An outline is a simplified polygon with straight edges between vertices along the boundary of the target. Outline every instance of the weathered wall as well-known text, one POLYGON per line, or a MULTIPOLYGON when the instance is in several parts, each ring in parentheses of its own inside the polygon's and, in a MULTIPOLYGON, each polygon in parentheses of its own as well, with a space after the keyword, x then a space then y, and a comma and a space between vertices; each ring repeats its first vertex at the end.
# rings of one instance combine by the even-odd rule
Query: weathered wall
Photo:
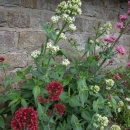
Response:
MULTIPOLYGON (((41 22, 50 20, 51 16, 55 15, 54 14, 54 11, 59 3, 64 0, 0 0, 0 56, 6 57, 5 58, 5 62, 9 64, 10 64, 10 69, 23 68, 30 64, 31 60, 30 53, 34 50, 40 47, 40 46, 45 39, 45 34, 41 27, 41 22)), ((107 21, 111 21, 115 27, 115 24, 118 19, 118 15, 122 12, 126 12, 128 8, 127 5, 127 0, 122 2, 120 1, 122 0, 82 0, 83 5, 82 6, 83 15, 77 18, 75 23, 78 29, 74 34, 70 34, 73 38, 77 39, 82 48, 88 37, 89 36, 94 32, 93 27, 99 20, 104 22, 107 21)), ((127 62, 130 52, 130 39, 129 34, 125 34, 123 38, 124 39, 119 42, 123 41, 123 45, 126 46, 127 52, 127 54, 121 58, 123 63, 127 62)), ((113 31, 117 32, 117 28, 114 28, 113 31)), ((1 71, 0 74, 2 78, 3 75, 1 71)), ((117 63, 121 62, 117 59, 117 63)), ((2 80, 1 77, 0 80, 2 80)))

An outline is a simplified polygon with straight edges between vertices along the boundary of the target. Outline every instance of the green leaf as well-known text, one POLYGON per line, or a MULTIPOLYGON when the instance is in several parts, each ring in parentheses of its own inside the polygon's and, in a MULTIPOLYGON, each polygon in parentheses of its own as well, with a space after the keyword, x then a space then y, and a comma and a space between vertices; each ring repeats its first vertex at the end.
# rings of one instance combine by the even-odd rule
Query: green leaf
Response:
POLYGON ((35 101, 36 103, 37 101, 36 102, 38 95, 39 97, 40 91, 40 87, 39 86, 35 86, 33 89, 33 93, 35 101))
POLYGON ((84 78, 80 79, 77 81, 77 83, 79 90, 83 89, 88 90, 87 84, 86 83, 86 79, 84 78))
POLYGON ((56 40, 56 38, 57 36, 55 31, 48 31, 50 32, 46 32, 48 33, 46 34, 48 38, 52 40, 56 40))
POLYGON ((23 73, 24 73, 24 75, 28 74, 32 68, 32 66, 30 66, 26 69, 25 69, 23 73))
POLYGON ((91 121, 92 117, 88 111, 82 111, 81 115, 83 118, 89 122, 91 121))
POLYGON ((17 82, 21 80, 23 78, 21 76, 17 75, 16 75, 11 82, 17 82))
POLYGON ((11 75, 8 75, 4 81, 4 86, 7 87, 11 82, 11 75))
POLYGON ((27 107, 28 106, 27 103, 25 99, 21 99, 21 103, 23 107, 27 107))
POLYGON ((4 129, 5 128, 5 124, 4 120, 2 116, 0 116, 0 128, 4 129))
POLYGON ((17 101, 20 99, 16 98, 14 99, 10 102, 8 106, 12 106, 10 105, 17 103, 15 102, 19 102, 17 101))
POLYGON ((0 114, 3 113, 6 108, 1 108, 0 110, 0 114))
POLYGON ((86 52, 90 52, 94 50, 94 44, 86 44, 85 46, 85 50, 86 52))
POLYGON ((104 106, 104 102, 106 101, 102 98, 98 98, 97 100, 93 102, 93 107, 94 111, 98 112, 98 109, 102 109, 104 106))
POLYGON ((42 26, 45 32, 48 32, 50 30, 50 26, 45 22, 42 22, 42 26))
POLYGON ((21 96, 20 92, 16 92, 18 91, 14 92, 10 92, 6 94, 7 98, 11 100, 18 98, 20 98, 20 94, 21 96))
POLYGON ((72 107, 76 107, 81 105, 79 101, 79 96, 75 96, 71 97, 71 99, 69 101, 70 106, 72 107))
POLYGON ((79 97, 81 101, 82 105, 83 109, 84 107, 84 103, 87 101, 88 97, 88 92, 82 91, 80 89, 79 93, 79 97))
POLYGON ((68 94, 67 92, 62 92, 60 96, 61 101, 66 102, 64 103, 68 103, 68 97, 69 99, 68 94))
POLYGON ((57 53, 57 55, 64 55, 67 59, 68 55, 65 51, 61 50, 60 49, 57 53))
POLYGON ((9 66, 9 65, 4 63, 0 63, 0 67, 1 67, 5 68, 9 66))
POLYGON ((71 118, 71 124, 74 125, 78 122, 78 118, 73 114, 71 118))

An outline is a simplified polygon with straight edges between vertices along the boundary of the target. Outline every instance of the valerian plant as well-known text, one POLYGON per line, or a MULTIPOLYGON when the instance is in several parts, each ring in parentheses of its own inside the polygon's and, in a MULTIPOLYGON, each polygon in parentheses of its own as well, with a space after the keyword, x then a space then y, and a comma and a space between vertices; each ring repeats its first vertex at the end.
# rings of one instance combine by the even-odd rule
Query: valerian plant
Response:
MULTIPOLYGON (((111 22, 102 25, 100 21, 95 28, 95 35, 93 38, 89 37, 84 47, 83 54, 77 49, 78 43, 72 39, 68 39, 66 35, 68 31, 74 32, 76 29, 74 22, 77 15, 81 15, 81 0, 70 0, 61 2, 56 9, 55 16, 52 17, 50 22, 43 22, 42 26, 46 34, 46 40, 42 45, 40 50, 35 50, 31 55, 36 66, 30 66, 23 71, 18 70, 15 77, 8 76, 5 74, 6 78, 4 82, 5 88, 8 88, 8 92, 4 95, 0 96, 0 102, 6 106, 0 109, 0 127, 5 130, 7 129, 20 130, 91 130, 121 130, 121 127, 125 124, 128 128, 130 125, 130 119, 128 116, 123 116, 130 113, 130 108, 129 104, 130 100, 128 94, 128 89, 126 88, 130 75, 129 62, 128 65, 128 69, 123 71, 122 67, 105 72, 105 67, 113 65, 114 61, 113 58, 117 53, 123 55, 126 53, 124 47, 119 45, 119 40, 128 27, 130 22, 128 16, 130 13, 130 8, 128 11, 128 15, 124 14, 119 16, 120 22, 117 23, 117 26, 120 30, 119 36, 117 37, 109 33, 112 28, 111 22), (64 49, 59 47, 59 40, 65 40, 76 50, 76 54, 81 56, 77 58, 67 54, 64 49), (23 82, 18 91, 11 88, 11 85, 17 82, 23 82), (12 116, 9 128, 4 122, 11 114, 12 116), (124 113, 122 117, 122 122, 119 121, 120 113, 124 113), (127 79, 124 78, 124 76, 120 77, 120 72, 121 70, 127 79), (62 61, 56 57, 62 57, 62 61), (102 36, 105 38, 101 40, 102 36), (110 125, 112 121, 113 125, 110 125)), ((5 73, 5 65, 4 59, 0 58, 0 65, 5 73)), ((130 0, 128 4, 130 7, 130 0)))

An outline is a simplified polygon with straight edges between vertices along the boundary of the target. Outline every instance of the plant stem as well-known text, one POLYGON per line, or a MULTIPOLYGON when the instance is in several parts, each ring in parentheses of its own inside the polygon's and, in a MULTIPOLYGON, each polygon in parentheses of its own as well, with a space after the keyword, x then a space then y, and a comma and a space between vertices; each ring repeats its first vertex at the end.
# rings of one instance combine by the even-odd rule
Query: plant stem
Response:
POLYGON ((82 56, 79 61, 80 62, 87 53, 86 51, 82 56))
POLYGON ((67 22, 65 22, 58 35, 57 36, 56 41, 55 39, 54 45, 56 45, 59 39, 60 35, 64 29, 67 24, 67 22))
MULTIPOLYGON (((117 43, 118 41, 125 31, 130 22, 130 20, 127 24, 126 28, 123 30, 121 32, 117 39, 115 41, 113 45, 110 49, 108 56, 109 56, 109 55, 117 43)), ((106 57, 101 63, 98 68, 96 72, 96 75, 100 69, 107 59, 106 57)))
POLYGON ((47 75, 48 70, 50 61, 52 57, 52 55, 51 55, 48 60, 47 66, 46 75, 47 75))

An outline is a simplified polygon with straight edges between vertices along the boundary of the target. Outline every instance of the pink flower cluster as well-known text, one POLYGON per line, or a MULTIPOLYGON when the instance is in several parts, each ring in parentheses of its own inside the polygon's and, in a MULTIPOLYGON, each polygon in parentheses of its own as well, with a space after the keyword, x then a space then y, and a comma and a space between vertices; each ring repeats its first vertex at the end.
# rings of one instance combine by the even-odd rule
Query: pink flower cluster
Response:
POLYGON ((3 62, 5 59, 2 57, 0 57, 0 62, 3 62))
POLYGON ((117 74, 119 73, 115 74, 115 79, 117 80, 121 80, 121 78, 119 74, 117 74))
POLYGON ((37 114, 36 112, 33 108, 22 108, 20 109, 15 112, 15 116, 14 118, 11 122, 11 128, 14 130, 26 130, 24 129, 33 130, 38 130, 37 114))
POLYGON ((127 65, 128 65, 129 68, 130 66, 130 62, 129 61, 127 65))
POLYGON ((114 63, 113 59, 112 61, 111 59, 109 62, 110 65, 113 65, 114 63))
POLYGON ((41 93, 38 97, 38 101, 42 103, 47 103, 48 101, 45 97, 44 99, 41 93))
POLYGON ((117 52, 123 55, 123 54, 127 53, 126 52, 123 46, 121 45, 120 45, 116 47, 117 52))
POLYGON ((125 27, 122 22, 118 22, 120 23, 117 23, 117 28, 124 29, 125 27))
POLYGON ((59 97, 63 90, 62 84, 61 84, 57 81, 53 81, 55 82, 51 82, 47 84, 46 91, 48 92, 50 101, 58 101, 59 99, 59 97))
POLYGON ((123 21, 128 19, 128 16, 125 14, 119 16, 120 21, 123 21))
POLYGON ((111 43, 115 42, 116 38, 115 36, 109 36, 105 38, 104 37, 104 41, 109 42, 107 43, 111 43))
POLYGON ((57 115, 62 116, 63 115, 66 108, 66 106, 60 103, 54 105, 54 110, 59 114, 57 115))

